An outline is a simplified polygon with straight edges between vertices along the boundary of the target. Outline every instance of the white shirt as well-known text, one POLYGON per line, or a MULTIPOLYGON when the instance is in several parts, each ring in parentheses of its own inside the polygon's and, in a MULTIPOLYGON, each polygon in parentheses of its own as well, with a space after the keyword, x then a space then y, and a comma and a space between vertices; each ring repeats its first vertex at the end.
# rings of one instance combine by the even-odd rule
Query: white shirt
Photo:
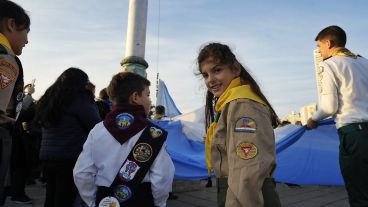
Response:
MULTIPOLYGON (((91 130, 85 143, 82 151, 77 161, 73 171, 74 181, 79 191, 81 197, 89 207, 94 207, 97 188, 97 186, 110 186, 114 180, 119 170, 142 133, 144 129, 132 137, 122 145, 107 131, 102 122, 100 122, 91 130)), ((144 178, 142 182, 151 182, 151 187, 155 206, 166 207, 166 201, 172 189, 172 183, 175 169, 172 161, 166 150, 166 142, 165 142, 155 160, 144 178)))
POLYGON ((336 116, 336 127, 339 128, 351 123, 368 122, 368 60, 361 57, 354 58, 342 56, 334 56, 320 63, 320 75, 322 87, 320 92, 321 94, 317 112, 312 116, 312 120, 318 121, 327 117, 332 116, 336 116))

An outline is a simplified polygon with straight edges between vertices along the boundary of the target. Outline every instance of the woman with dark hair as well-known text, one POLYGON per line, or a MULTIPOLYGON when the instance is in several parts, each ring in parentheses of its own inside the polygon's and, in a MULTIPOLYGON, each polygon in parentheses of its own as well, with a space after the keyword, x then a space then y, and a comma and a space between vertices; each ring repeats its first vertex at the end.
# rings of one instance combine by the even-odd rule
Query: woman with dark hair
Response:
POLYGON ((197 59, 200 72, 208 89, 206 100, 206 124, 208 128, 206 138, 206 155, 207 167, 214 170, 217 178, 218 198, 218 206, 271 206, 276 207, 281 206, 272 177, 273 172, 276 166, 275 141, 273 129, 279 124, 279 120, 274 110, 256 82, 246 69, 240 64, 228 46, 220 43, 210 43, 202 48, 197 59))
POLYGON ((42 137, 40 153, 40 158, 44 163, 44 171, 47 184, 46 187, 46 194, 45 207, 59 207, 72 206, 77 194, 77 190, 73 180, 73 168, 85 142, 89 132, 101 119, 94 101, 92 91, 86 88, 89 82, 87 74, 78 68, 69 68, 63 72, 51 86, 46 91, 37 104, 36 120, 42 125, 42 137))

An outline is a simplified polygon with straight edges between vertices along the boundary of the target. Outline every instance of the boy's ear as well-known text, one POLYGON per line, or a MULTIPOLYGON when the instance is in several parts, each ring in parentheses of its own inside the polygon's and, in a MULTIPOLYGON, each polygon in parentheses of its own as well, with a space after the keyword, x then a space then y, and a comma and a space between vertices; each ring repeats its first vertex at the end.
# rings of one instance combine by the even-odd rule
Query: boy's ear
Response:
POLYGON ((129 98, 129 104, 137 104, 138 96, 139 96, 138 91, 137 93, 136 91, 132 93, 129 98))
POLYGON ((15 21, 16 20, 12 18, 8 18, 6 23, 7 25, 7 29, 11 32, 13 32, 17 30, 17 25, 15 21))
POLYGON ((335 42, 332 40, 327 40, 327 45, 329 49, 331 49, 335 47, 335 42))

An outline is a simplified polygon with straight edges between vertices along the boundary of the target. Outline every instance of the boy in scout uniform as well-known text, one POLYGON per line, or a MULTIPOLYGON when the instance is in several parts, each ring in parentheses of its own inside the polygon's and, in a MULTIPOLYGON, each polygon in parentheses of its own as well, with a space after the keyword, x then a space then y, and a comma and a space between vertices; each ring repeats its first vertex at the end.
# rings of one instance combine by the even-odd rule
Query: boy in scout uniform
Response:
POLYGON ((321 31, 315 39, 322 57, 325 60, 318 66, 320 67, 319 74, 321 83, 320 100, 317 112, 307 121, 307 127, 312 129, 317 127, 319 121, 330 116, 334 116, 340 140, 339 153, 339 159, 341 171, 349 198, 349 202, 352 207, 359 207, 368 206, 368 92, 368 60, 351 52, 345 48, 346 40, 346 34, 344 30, 337 26, 329 26, 321 31))
POLYGON ((228 46, 218 43, 210 43, 201 49, 197 59, 200 72, 208 89, 206 101, 206 118, 208 127, 206 138, 206 157, 208 168, 214 170, 217 178, 218 196, 218 206, 235 207, 255 207, 268 206, 276 207, 281 206, 272 177, 273 172, 276 166, 275 143, 273 128, 277 126, 279 122, 276 114, 257 84, 248 72, 238 61, 228 46))
POLYGON ((170 157, 165 149, 167 132, 150 122, 147 118, 151 104, 149 88, 150 82, 146 79, 136 74, 128 72, 121 72, 113 77, 107 89, 110 98, 113 103, 112 111, 107 114, 105 120, 94 127, 91 131, 75 166, 74 171, 74 179, 81 197, 88 206, 126 206, 133 207, 140 206, 151 207, 155 206, 164 207, 171 191, 174 172, 174 166, 170 157))
POLYGON ((5 199, 4 185, 9 166, 12 144, 11 134, 12 128, 19 113, 22 107, 21 104, 23 96, 23 71, 21 63, 17 56, 21 55, 23 47, 28 43, 28 35, 30 24, 30 19, 22 7, 8 0, 2 0, 0 3, 0 205, 2 205, 5 199))

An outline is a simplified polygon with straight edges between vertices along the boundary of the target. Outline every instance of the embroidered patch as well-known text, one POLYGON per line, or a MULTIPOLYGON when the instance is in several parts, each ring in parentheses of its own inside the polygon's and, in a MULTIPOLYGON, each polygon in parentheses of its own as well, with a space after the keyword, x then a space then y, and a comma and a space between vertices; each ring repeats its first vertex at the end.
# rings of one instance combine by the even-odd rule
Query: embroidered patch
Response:
POLYGON ((0 67, 3 66, 5 66, 11 69, 14 73, 15 74, 17 74, 17 70, 15 66, 14 66, 10 63, 4 60, 1 60, 0 63, 0 67))
POLYGON ((121 113, 117 115, 115 119, 117 126, 118 124, 119 129, 124 130, 128 128, 129 128, 129 126, 133 124, 134 120, 134 118, 131 114, 127 113, 121 113))
POLYGON ((1 89, 3 89, 10 85, 13 82, 14 78, 13 76, 8 73, 4 71, 0 71, 0 85, 1 89))
POLYGON ((124 185, 119 185, 115 187, 114 192, 114 197, 120 202, 124 202, 128 200, 132 197, 132 192, 130 188, 128 186, 124 185))
POLYGON ((255 133, 256 131, 256 122, 251 118, 247 117, 243 117, 239 119, 236 122, 234 130, 236 132, 244 132, 255 133))
POLYGON ((132 180, 140 168, 134 161, 128 160, 127 160, 123 166, 121 168, 119 172, 119 178, 123 181, 127 181, 127 182, 132 180))
POLYGON ((246 160, 254 158, 258 153, 258 149, 254 144, 246 142, 241 142, 243 143, 238 144, 236 150, 237 155, 241 158, 246 160))
POLYGON ((159 137, 163 134, 162 130, 155 127, 151 127, 150 130, 151 136, 154 138, 158 138, 159 137))
POLYGON ((106 197, 102 199, 99 204, 98 207, 120 207, 119 201, 116 198, 112 197, 106 197))
POLYGON ((152 148, 149 144, 145 143, 141 143, 137 145, 136 145, 133 150, 133 156, 137 161, 141 162, 145 162, 149 160, 151 158, 152 154, 152 148))

